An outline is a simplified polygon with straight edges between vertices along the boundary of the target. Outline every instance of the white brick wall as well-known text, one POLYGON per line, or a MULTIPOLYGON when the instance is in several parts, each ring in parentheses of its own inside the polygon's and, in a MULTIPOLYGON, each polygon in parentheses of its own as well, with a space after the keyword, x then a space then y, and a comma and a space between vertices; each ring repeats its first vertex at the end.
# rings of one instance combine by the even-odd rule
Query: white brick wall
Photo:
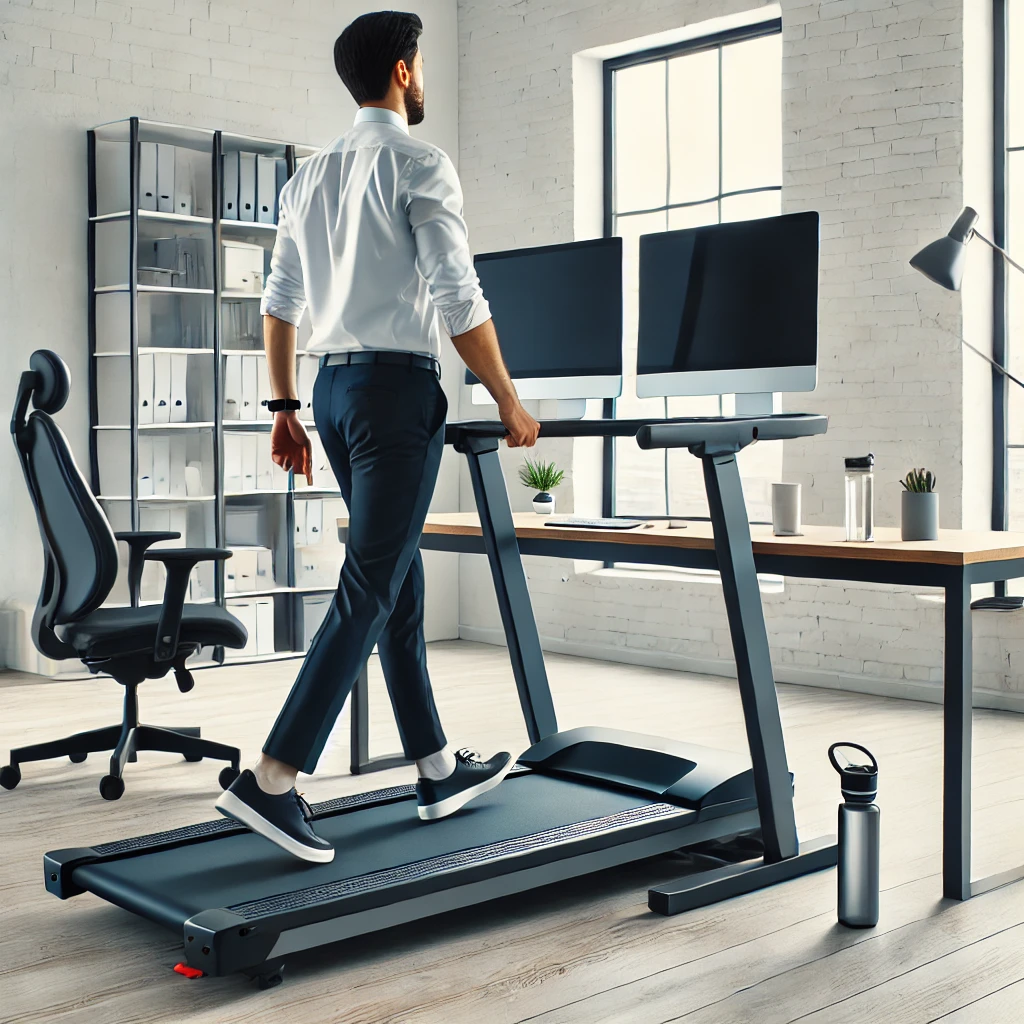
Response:
MULTIPOLYGON (((2 348, 3 409, 13 400, 13 386, 34 348, 52 347, 67 360, 73 376, 72 396, 60 419, 81 465, 88 465, 88 367, 86 243, 87 185, 86 129, 99 123, 131 116, 321 145, 349 126, 355 107, 333 67, 333 40, 348 22, 377 5, 359 0, 10 0, 0 4, 0 218, 5 247, 0 262, 0 308, 5 312, 2 348)), ((9 483, 0 496, 0 561, 5 569, 0 598, 35 602, 42 567, 36 525, 12 444, 0 443, 0 477, 9 483)), ((430 123, 416 130, 457 157, 457 41, 454 0, 413 0, 407 8, 420 11, 432 57, 425 78, 434 105, 430 123)), ((456 503, 455 456, 445 483, 456 503)))
MULTIPOLYGON (((813 523, 843 522, 842 457, 872 450, 876 456, 876 516, 879 524, 898 524, 899 478, 910 465, 928 465, 941 476, 941 525, 962 526, 964 399, 960 301, 915 275, 906 262, 922 243, 945 232, 963 204, 963 0, 783 0, 783 211, 818 209, 822 222, 819 382, 815 395, 789 395, 784 407, 824 412, 831 418, 827 436, 786 444, 785 478, 804 483, 804 518, 813 523)), ((751 0, 634 0, 630 4, 575 0, 459 0, 461 173, 474 245, 477 251, 567 241, 573 237, 574 170, 572 56, 577 52, 752 9, 751 0)), ((905 692, 940 678, 941 605, 900 590, 789 581, 784 593, 764 595, 778 677, 905 692)), ((541 631, 551 647, 642 660, 656 654, 728 672, 731 655, 720 590, 712 584, 574 574, 570 563, 530 559, 530 581, 541 631)), ((977 686, 993 691, 1024 690, 1014 660, 1024 658, 1016 617, 987 616, 977 621, 977 686)), ((465 557, 461 573, 461 619, 464 636, 496 639, 497 618, 481 558, 465 557)), ((563 444, 556 456, 568 461, 571 450, 563 444)))

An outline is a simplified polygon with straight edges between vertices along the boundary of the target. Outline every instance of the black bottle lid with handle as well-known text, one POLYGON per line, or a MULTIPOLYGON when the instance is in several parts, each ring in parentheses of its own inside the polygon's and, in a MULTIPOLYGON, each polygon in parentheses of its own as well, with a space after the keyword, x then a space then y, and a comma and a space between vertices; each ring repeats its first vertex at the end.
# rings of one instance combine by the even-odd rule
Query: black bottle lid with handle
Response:
POLYGON ((873 469, 874 457, 873 453, 869 453, 865 456, 857 457, 847 457, 845 460, 845 470, 866 471, 873 469))
POLYGON ((872 803, 877 793, 878 763, 874 756, 864 747, 856 743, 844 741, 831 744, 828 753, 830 762, 841 778, 841 792, 846 800, 856 803, 872 803), (849 748, 860 751, 870 759, 870 764, 854 763, 843 757, 845 764, 841 765, 837 760, 836 751, 842 748, 849 748))

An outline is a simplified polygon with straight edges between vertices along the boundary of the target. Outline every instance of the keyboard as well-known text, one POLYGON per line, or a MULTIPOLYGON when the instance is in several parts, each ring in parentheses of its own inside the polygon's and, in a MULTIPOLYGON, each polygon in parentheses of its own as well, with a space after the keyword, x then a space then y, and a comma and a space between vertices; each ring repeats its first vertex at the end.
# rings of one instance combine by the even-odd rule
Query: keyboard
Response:
POLYGON ((622 518, 599 518, 570 517, 558 520, 549 520, 545 521, 545 526, 585 529, 618 529, 623 530, 635 528, 644 525, 642 520, 622 518))

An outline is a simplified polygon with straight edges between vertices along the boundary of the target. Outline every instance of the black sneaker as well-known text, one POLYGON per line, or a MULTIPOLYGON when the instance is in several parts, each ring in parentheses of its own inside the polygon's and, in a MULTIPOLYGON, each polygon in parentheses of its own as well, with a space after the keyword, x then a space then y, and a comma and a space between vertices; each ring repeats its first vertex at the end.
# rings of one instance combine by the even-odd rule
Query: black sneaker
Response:
POLYGON ((500 752, 487 761, 481 761, 477 752, 461 748, 456 754, 456 768, 450 776, 441 780, 419 778, 416 786, 419 817, 424 820, 436 820, 452 814, 471 800, 493 789, 504 779, 515 763, 511 755, 506 752, 500 752))
POLYGON ((215 805, 224 816, 235 820, 268 839, 286 851, 303 860, 325 863, 333 860, 335 851, 331 844, 316 835, 308 823, 312 813, 307 803, 293 788, 282 795, 269 795, 261 790, 254 774, 250 769, 245 769, 230 787, 222 792, 215 805))

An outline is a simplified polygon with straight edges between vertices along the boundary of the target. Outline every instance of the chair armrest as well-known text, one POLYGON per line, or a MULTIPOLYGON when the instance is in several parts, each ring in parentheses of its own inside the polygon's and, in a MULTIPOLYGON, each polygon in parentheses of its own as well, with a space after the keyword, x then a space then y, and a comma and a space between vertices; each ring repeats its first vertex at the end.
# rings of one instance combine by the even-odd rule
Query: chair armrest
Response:
POLYGON ((114 534, 116 540, 126 542, 129 548, 128 582, 131 607, 138 607, 140 602, 141 581, 144 565, 144 553, 152 544, 164 541, 180 539, 181 534, 176 532, 146 531, 122 531, 114 534))
POLYGON ((202 561, 224 560, 233 556, 229 549, 209 548, 162 548, 145 552, 143 557, 147 560, 163 562, 166 569, 166 581, 163 601, 154 648, 154 657, 157 662, 172 660, 177 650, 181 621, 190 573, 196 564, 202 561))

